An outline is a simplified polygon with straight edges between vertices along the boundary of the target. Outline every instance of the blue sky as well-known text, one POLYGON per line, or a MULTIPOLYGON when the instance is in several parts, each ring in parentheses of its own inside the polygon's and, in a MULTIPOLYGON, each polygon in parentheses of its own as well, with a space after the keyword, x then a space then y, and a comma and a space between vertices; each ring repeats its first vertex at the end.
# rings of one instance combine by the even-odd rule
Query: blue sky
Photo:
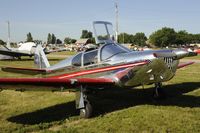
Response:
MULTIPOLYGON (((47 35, 49 33, 54 33, 56 37, 62 40, 67 36, 78 39, 80 37, 82 29, 87 29, 92 31, 92 21, 97 20, 102 20, 111 21, 114 25, 115 19, 115 13, 114 4, 115 0, 0 0, 0 39, 7 40, 7 26, 6 21, 10 20, 11 30, 11 40, 16 42, 21 41, 25 41, 27 32, 31 32, 34 39, 46 41, 47 35)), ((200 9, 199 7, 200 1, 198 0, 133 0, 118 0, 119 6, 119 32, 126 32, 131 34, 135 34, 137 32, 144 32, 148 36, 156 30, 165 26, 174 28, 176 30, 185 30, 191 33, 200 33, 200 15, 199 17, 200 9)))

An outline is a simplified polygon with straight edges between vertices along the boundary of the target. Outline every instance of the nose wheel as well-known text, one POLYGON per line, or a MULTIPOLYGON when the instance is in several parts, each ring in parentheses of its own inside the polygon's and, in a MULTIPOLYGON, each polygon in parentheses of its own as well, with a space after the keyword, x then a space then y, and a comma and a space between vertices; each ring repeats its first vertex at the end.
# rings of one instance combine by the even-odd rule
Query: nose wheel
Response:
POLYGON ((157 100, 164 99, 166 96, 166 94, 162 88, 162 83, 155 83, 155 89, 153 93, 153 99, 157 100))

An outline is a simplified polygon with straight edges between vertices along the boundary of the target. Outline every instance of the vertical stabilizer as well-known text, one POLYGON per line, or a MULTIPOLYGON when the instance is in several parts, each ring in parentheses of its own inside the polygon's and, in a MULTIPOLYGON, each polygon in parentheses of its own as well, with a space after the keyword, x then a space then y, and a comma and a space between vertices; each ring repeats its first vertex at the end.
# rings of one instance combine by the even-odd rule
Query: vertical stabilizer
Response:
POLYGON ((41 45, 39 44, 38 44, 35 51, 34 59, 34 63, 37 67, 41 69, 42 68, 46 68, 50 67, 50 65, 46 56, 41 45))

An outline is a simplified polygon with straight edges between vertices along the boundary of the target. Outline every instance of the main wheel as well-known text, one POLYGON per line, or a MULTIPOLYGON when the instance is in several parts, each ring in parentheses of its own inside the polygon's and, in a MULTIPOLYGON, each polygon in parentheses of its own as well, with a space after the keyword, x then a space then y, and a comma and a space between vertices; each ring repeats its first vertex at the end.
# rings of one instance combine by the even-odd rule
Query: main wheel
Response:
POLYGON ((92 115, 92 107, 90 103, 89 102, 85 102, 85 107, 81 109, 80 110, 80 117, 83 118, 90 118, 92 115))

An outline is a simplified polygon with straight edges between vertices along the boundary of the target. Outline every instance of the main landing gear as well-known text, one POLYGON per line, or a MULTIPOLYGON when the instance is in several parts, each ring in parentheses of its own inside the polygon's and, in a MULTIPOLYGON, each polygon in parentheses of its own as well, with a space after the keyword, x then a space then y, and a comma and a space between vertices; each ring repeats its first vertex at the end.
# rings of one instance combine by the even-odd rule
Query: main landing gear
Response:
POLYGON ((17 60, 21 60, 21 56, 16 57, 19 59, 17 60))
POLYGON ((80 91, 76 93, 76 108, 80 110, 80 117, 83 118, 90 118, 92 115, 93 111, 92 106, 89 100, 88 99, 86 88, 85 88, 81 86, 80 89, 80 91))
MULTIPOLYGON (((76 94, 76 109, 79 109, 80 111, 80 117, 83 118, 89 118, 91 117, 93 113, 93 109, 91 104, 88 98, 88 92, 86 88, 86 87, 81 86, 80 89, 80 91, 77 91, 76 94)), ((156 100, 164 99, 166 96, 166 95, 163 89, 162 88, 162 84, 160 81, 159 83, 155 83, 155 89, 153 93, 153 98, 156 100)))
POLYGON ((85 104, 85 107, 80 109, 80 117, 83 118, 90 118, 92 115, 93 110, 92 112, 92 105, 88 102, 83 103, 85 104))
POLYGON ((166 96, 166 95, 163 89, 162 88, 162 84, 160 81, 159 83, 155 83, 155 89, 153 93, 153 98, 156 100, 164 99, 166 96))

